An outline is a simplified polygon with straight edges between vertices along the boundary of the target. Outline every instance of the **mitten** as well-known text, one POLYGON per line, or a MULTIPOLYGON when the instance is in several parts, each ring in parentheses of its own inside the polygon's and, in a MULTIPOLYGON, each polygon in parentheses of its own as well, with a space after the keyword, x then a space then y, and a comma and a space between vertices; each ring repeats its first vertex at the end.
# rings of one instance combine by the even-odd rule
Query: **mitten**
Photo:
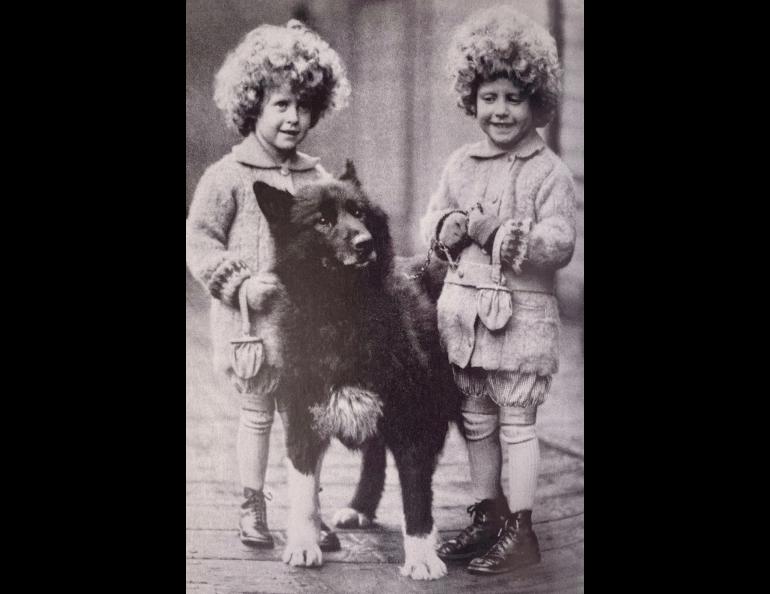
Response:
POLYGON ((484 213, 482 208, 479 206, 470 210, 468 217, 468 236, 476 243, 484 249, 490 249, 494 240, 494 236, 501 223, 501 222, 496 216, 484 213))
MULTIPOLYGON (((467 217, 463 212, 457 211, 449 213, 439 224, 438 235, 438 241, 446 247, 454 257, 468 244, 469 240, 467 233, 468 224, 467 217)), ((439 256, 444 256, 439 249, 439 256)))
POLYGON ((249 308, 256 312, 263 311, 267 307, 269 300, 281 290, 281 285, 276 275, 269 273, 260 273, 246 279, 242 284, 239 290, 246 292, 246 298, 249 308))

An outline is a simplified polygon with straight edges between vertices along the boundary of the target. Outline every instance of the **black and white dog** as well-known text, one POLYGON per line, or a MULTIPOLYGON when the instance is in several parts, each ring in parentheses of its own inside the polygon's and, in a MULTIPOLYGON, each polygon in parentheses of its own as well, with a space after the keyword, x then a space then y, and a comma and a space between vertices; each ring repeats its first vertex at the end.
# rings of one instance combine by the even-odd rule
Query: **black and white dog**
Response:
POLYGON ((257 181, 253 189, 276 242, 275 273, 284 285, 290 307, 281 320, 284 340, 282 392, 287 398, 289 425, 287 433, 289 511, 287 543, 282 559, 293 566, 320 566, 318 481, 324 452, 332 436, 341 440, 347 447, 363 449, 361 480, 349 508, 338 513, 334 520, 340 525, 365 526, 374 516, 384 486, 385 446, 392 452, 398 470, 403 501, 405 562, 400 572, 415 579, 437 579, 446 574, 446 567, 436 554, 437 531, 432 518, 432 477, 451 421, 460 421, 459 396, 437 334, 435 304, 425 284, 406 278, 393 256, 386 214, 366 197, 350 162, 342 176, 302 188, 294 196, 257 181))

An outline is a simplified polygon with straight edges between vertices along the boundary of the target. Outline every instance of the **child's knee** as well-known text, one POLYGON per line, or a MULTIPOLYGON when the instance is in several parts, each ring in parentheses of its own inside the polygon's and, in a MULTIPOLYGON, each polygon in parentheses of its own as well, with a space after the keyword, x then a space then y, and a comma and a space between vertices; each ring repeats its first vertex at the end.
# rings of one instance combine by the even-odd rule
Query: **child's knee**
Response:
POLYGON ((273 423, 274 413, 272 409, 263 409, 259 410, 242 408, 240 416, 240 425, 242 429, 252 434, 259 435, 269 434, 273 423))
POLYGON ((470 441, 476 441, 484 439, 494 434, 498 427, 498 417, 497 413, 492 414, 464 411, 462 413, 466 437, 470 441))
POLYGON ((502 440, 508 444, 514 444, 523 443, 537 438, 535 425, 536 417, 536 407, 501 407, 500 424, 500 432, 502 440))

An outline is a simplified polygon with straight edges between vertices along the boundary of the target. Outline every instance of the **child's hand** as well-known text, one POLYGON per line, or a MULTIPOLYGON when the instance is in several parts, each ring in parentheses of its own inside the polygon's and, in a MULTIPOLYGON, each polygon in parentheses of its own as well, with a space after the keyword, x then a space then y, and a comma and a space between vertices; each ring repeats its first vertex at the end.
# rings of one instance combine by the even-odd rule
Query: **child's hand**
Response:
POLYGON ((446 246, 450 251, 463 243, 467 238, 468 220, 466 215, 460 212, 455 212, 448 215, 444 220, 439 231, 438 240, 446 246))
POLYGON ((471 239, 484 249, 491 249, 495 234, 501 223, 501 221, 494 215, 485 214, 481 205, 479 205, 470 210, 468 218, 468 234, 471 239))
POLYGON ((264 309, 271 296, 279 292, 281 287, 280 282, 274 274, 270 273, 262 273, 250 277, 241 284, 240 291, 246 291, 246 299, 250 309, 254 311, 260 311, 264 309))

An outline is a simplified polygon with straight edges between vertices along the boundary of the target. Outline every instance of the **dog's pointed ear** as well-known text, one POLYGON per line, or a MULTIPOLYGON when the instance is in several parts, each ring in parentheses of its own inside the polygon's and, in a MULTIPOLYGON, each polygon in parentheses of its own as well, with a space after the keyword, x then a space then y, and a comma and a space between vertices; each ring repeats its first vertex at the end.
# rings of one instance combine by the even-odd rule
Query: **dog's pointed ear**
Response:
POLYGON ((342 174, 337 178, 341 181, 348 181, 352 183, 359 188, 361 187, 361 183, 357 176, 356 170, 352 160, 347 159, 345 164, 345 168, 342 174))
POLYGON ((253 185, 254 192, 261 210, 269 223, 274 224, 288 224, 290 217, 291 207, 294 201, 294 197, 290 193, 276 188, 260 181, 256 181, 253 185))

